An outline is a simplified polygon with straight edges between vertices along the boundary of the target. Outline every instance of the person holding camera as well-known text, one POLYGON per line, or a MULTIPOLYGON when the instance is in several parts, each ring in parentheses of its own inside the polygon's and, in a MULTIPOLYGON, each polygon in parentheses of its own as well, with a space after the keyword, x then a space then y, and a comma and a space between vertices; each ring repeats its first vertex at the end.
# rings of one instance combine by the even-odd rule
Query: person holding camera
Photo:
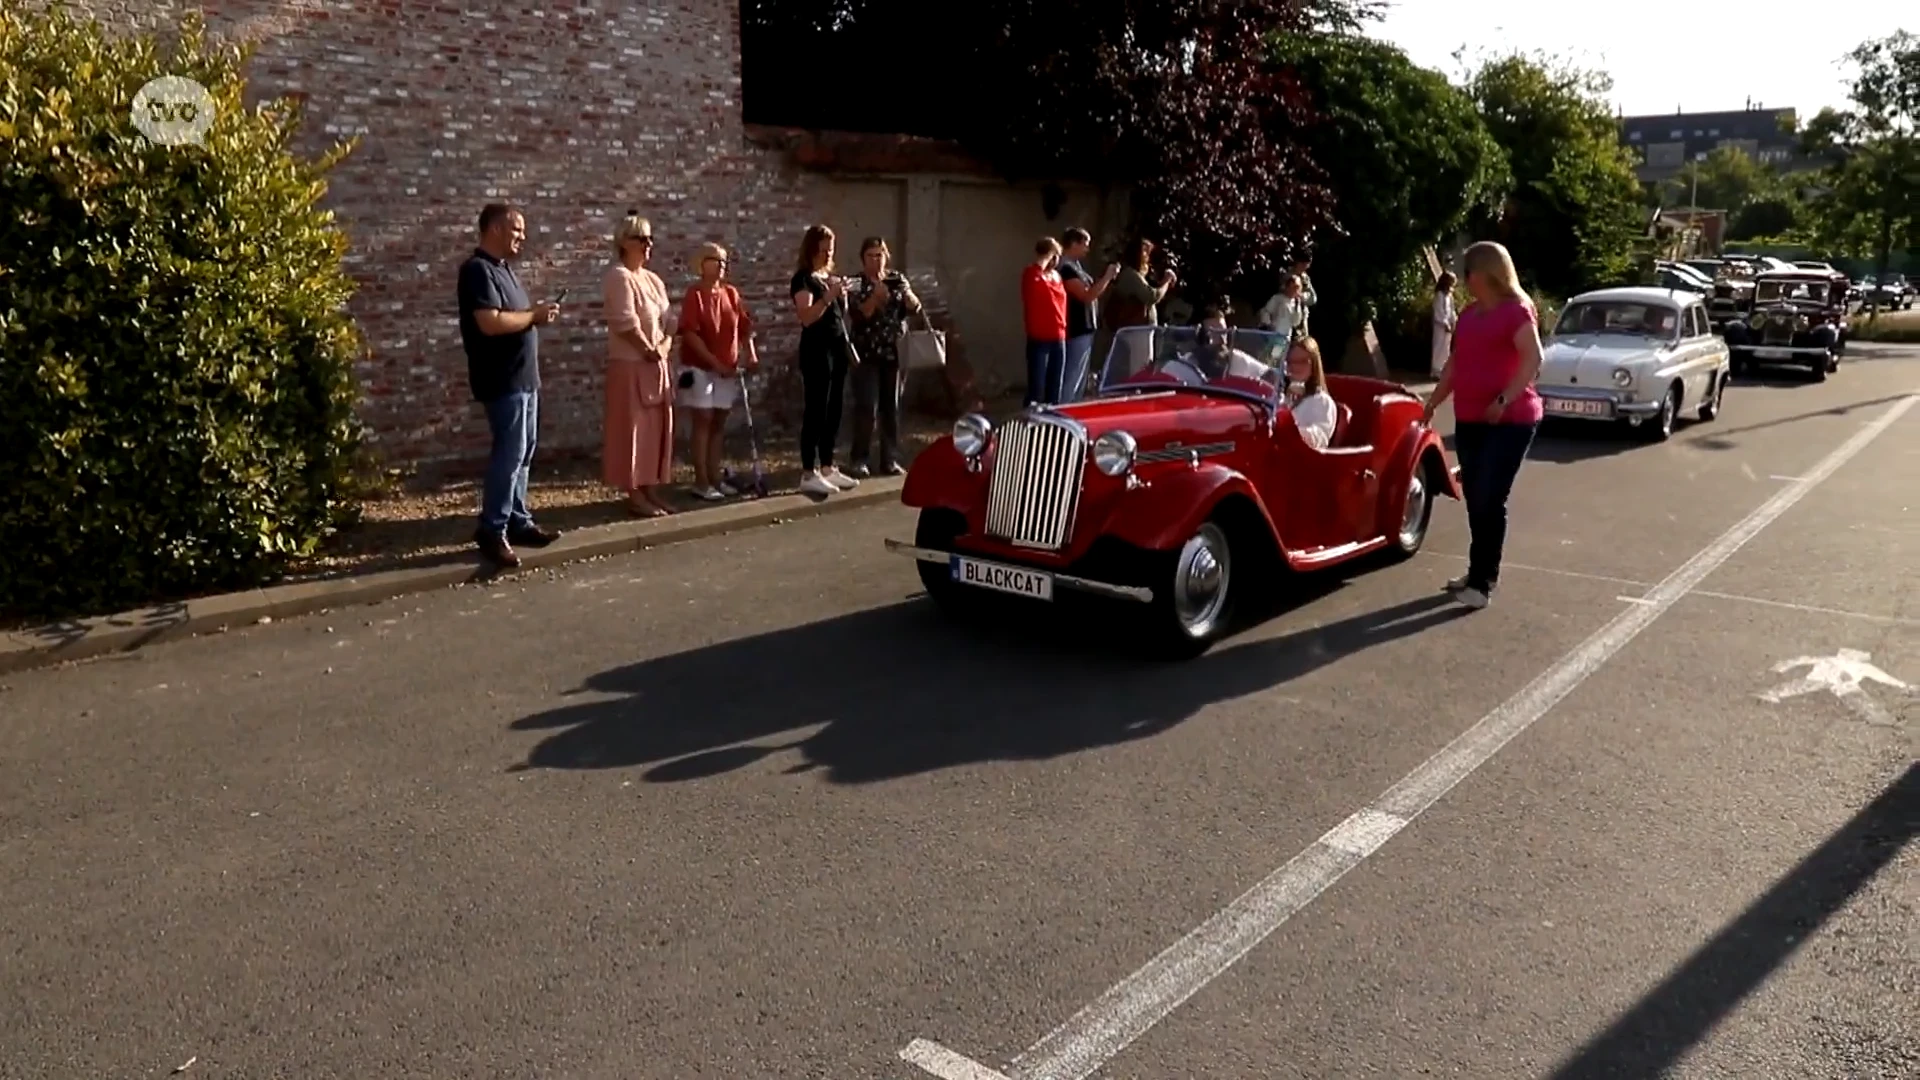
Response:
POLYGON ((859 361, 848 329, 847 280, 833 273, 835 234, 825 224, 815 224, 804 233, 789 294, 801 328, 797 362, 803 383, 803 412, 800 440, 802 475, 799 489, 808 494, 823 497, 858 486, 858 482, 835 468, 833 461, 848 374, 859 361))
POLYGON ((539 388, 538 327, 553 323, 560 314, 557 300, 534 305, 509 261, 519 255, 526 236, 525 218, 517 207, 495 202, 482 208, 478 221, 479 245, 459 269, 457 280, 459 323, 473 398, 484 408, 492 440, 475 540, 483 555, 507 569, 521 565, 513 544, 536 547, 551 543, 559 534, 536 526, 527 503, 530 468, 537 442, 539 388))
POLYGON ((869 459, 877 411, 879 427, 879 469, 883 474, 898 475, 905 471, 899 463, 899 408, 902 386, 898 343, 910 314, 924 314, 924 306, 903 274, 889 267, 890 252, 883 237, 874 236, 864 239, 861 249, 862 272, 849 295, 853 342, 862 362, 851 372, 854 422, 850 460, 853 477, 870 476, 869 459))

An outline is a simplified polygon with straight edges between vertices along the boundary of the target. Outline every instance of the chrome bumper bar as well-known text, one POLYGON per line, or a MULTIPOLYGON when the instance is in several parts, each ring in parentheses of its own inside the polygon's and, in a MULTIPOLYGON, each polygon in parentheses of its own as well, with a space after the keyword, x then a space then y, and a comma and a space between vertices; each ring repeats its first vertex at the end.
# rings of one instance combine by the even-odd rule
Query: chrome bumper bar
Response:
MULTIPOLYGON (((1152 590, 1141 587, 1115 585, 1032 567, 1020 568, 1049 575, 1057 586, 1115 599, 1151 604, 1153 598, 1152 590)), ((885 539, 887 551, 923 562, 945 566, 951 563, 952 553, 919 547, 891 539, 885 539)), ((968 555, 991 564, 997 560, 968 555)))

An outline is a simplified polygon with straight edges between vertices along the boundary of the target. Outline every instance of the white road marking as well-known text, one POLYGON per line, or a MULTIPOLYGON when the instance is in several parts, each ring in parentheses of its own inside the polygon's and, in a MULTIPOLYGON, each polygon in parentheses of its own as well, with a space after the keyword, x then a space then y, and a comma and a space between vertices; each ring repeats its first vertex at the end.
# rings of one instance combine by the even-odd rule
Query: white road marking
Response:
POLYGON ((949 1050, 939 1044, 923 1039, 916 1039, 899 1053, 900 1058, 943 1080, 1010 1080, 1006 1075, 949 1050))
POLYGON ((1793 482, 1798 482, 1803 478, 1783 475, 1775 474, 1769 477, 1774 481, 1793 482))
MULTIPOLYGON (((1857 619, 1892 625, 1920 625, 1920 619, 1897 616, 1880 615, 1864 612, 1791 602, 1705 589, 1694 589, 1689 596, 1739 602, 1810 613, 1857 619)), ((1503 561, 1502 569, 1519 571, 1647 589, 1652 588, 1652 583, 1632 579, 1592 574, 1503 561)), ((1451 559, 1463 563, 1468 561, 1466 556, 1435 552, 1435 557, 1451 559)), ((1632 603, 1645 603, 1647 598, 1620 595, 1615 600, 1632 603)))
POLYGON ((1904 691, 1911 688, 1906 683, 1893 677, 1871 663, 1871 654, 1861 650, 1842 648, 1832 657, 1802 656, 1775 664, 1771 670, 1777 675, 1800 668, 1809 669, 1807 674, 1761 694, 1761 700, 1777 704, 1791 698, 1821 691, 1829 692, 1848 705, 1869 723, 1891 726, 1892 722, 1884 710, 1863 688, 1862 681, 1870 681, 1904 691))
POLYGON ((1397 833, 1539 719, 1760 532, 1861 451, 1920 400, 1920 395, 1909 395, 1833 451, 1805 477, 1784 488, 1651 589, 1644 603, 1630 606, 1509 699, 1412 772, 1196 928, 1019 1055, 1005 1074, 1009 1080, 1084 1080, 1227 969, 1371 854, 1391 833, 1397 833))

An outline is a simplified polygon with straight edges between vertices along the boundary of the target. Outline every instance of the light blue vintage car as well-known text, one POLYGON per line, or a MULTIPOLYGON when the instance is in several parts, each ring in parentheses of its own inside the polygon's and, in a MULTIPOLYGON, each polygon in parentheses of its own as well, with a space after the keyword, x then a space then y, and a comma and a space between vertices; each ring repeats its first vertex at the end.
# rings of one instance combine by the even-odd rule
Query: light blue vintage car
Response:
POLYGON ((1573 297, 1543 340, 1543 361, 1537 382, 1547 416, 1630 424, 1655 442, 1670 437, 1678 417, 1689 413, 1706 422, 1718 415, 1731 372, 1729 345, 1712 331, 1703 297, 1693 292, 1651 287, 1620 287, 1593 291, 1573 297))

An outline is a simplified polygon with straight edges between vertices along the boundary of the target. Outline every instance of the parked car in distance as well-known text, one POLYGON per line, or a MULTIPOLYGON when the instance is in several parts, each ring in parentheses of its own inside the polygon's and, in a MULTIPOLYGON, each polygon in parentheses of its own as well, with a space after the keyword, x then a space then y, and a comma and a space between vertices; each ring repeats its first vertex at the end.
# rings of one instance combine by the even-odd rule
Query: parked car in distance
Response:
POLYGON ((1913 307, 1916 297, 1915 287, 1901 273, 1889 273, 1884 281, 1866 277, 1862 280, 1858 298, 1861 303, 1887 310, 1902 310, 1913 307))
POLYGON ((1760 275, 1755 284, 1754 302, 1748 320, 1726 326, 1724 333, 1736 373, 1765 364, 1781 364, 1808 368, 1816 380, 1823 380, 1838 368, 1847 343, 1845 277, 1813 271, 1797 270, 1760 275))
POLYGON ((1284 388, 1287 335, 1256 329, 1135 325, 1116 332, 1093 395, 1072 404, 1030 407, 998 427, 972 413, 913 460, 901 500, 920 512, 913 543, 888 539, 887 548, 912 560, 931 599, 952 611, 1007 593, 1017 603, 1049 603, 1069 597, 1114 602, 1145 621, 1140 641, 1171 657, 1195 657, 1226 631, 1239 598, 1289 572, 1311 572, 1377 553, 1410 557, 1424 542, 1436 496, 1462 497, 1441 437, 1423 421, 1424 401, 1394 382, 1330 373, 1327 388, 1337 405, 1338 423, 1328 449, 1316 449, 1304 440, 1293 421, 1284 388))
POLYGON ((1732 371, 1728 344, 1714 334, 1703 299, 1691 292, 1643 287, 1596 289, 1572 298, 1543 342, 1542 363, 1537 385, 1546 415, 1612 423, 1625 421, 1656 441, 1670 437, 1678 417, 1690 411, 1704 422, 1718 416, 1732 371))

